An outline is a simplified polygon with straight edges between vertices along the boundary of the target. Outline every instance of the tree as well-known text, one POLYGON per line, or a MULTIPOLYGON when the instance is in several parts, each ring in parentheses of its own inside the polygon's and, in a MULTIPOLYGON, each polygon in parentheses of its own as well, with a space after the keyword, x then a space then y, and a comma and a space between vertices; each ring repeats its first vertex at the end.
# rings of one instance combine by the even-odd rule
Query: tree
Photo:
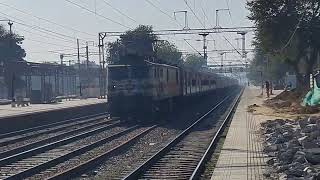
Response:
POLYGON ((307 74, 313 73, 312 72, 320 51, 320 3, 318 0, 256 0, 248 2, 248 7, 251 12, 249 19, 254 21, 257 28, 254 45, 259 49, 270 56, 274 60, 279 60, 291 66, 296 72, 298 83, 298 89, 306 89, 309 81, 307 74))
MULTIPOLYGON (((15 63, 20 61, 24 61, 24 59, 23 59, 26 55, 25 51, 21 46, 22 42, 24 38, 16 34, 10 34, 4 27, 0 25, 0 63, 2 62, 3 63, 5 67, 4 76, 5 83, 10 93, 12 90, 12 86, 13 82, 15 88, 20 88, 24 87, 24 82, 23 80, 19 78, 18 74, 22 72, 17 68, 17 67, 15 63)), ((10 99, 10 95, 8 94, 8 95, 10 99)))
POLYGON ((206 63, 203 57, 199 55, 195 54, 190 54, 188 55, 187 56, 185 62, 185 64, 186 66, 197 70, 202 68, 202 67, 206 65, 206 63))
POLYGON ((247 76, 253 84, 257 85, 261 85, 262 80, 268 80, 274 82, 283 80, 287 72, 291 72, 292 70, 289 65, 282 61, 276 57, 271 56, 267 56, 262 52, 258 50, 256 50, 254 56, 254 57, 249 67, 249 71, 247 75, 247 76))
POLYGON ((10 34, 4 27, 0 25, 0 61, 4 62, 13 61, 23 61, 23 59, 26 55, 25 50, 19 45, 21 45, 24 38, 16 34, 10 34))
POLYGON ((179 66, 183 64, 182 55, 182 54, 175 45, 167 41, 158 41, 155 46, 155 53, 156 59, 158 62, 172 65, 179 66))
POLYGON ((154 34, 151 26, 140 25, 136 29, 125 32, 117 41, 109 43, 108 45, 109 63, 114 64, 138 64, 145 63, 145 60, 153 61, 154 62, 168 64, 178 66, 183 64, 182 54, 175 45, 167 41, 159 40, 159 37, 154 34))
POLYGON ((144 63, 145 60, 149 60, 154 56, 153 43, 159 38, 153 34, 152 26, 148 26, 140 25, 136 29, 128 31, 119 37, 121 38, 114 42, 108 44, 108 52, 110 56, 109 61, 114 64, 135 64, 144 63))

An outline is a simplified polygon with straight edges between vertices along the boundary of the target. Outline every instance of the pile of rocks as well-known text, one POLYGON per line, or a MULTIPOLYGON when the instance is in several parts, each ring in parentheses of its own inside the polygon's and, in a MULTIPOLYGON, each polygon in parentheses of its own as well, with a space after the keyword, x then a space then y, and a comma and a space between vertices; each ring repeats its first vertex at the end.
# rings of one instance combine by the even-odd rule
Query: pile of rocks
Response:
POLYGON ((263 133, 265 136, 265 141, 264 152, 269 156, 267 164, 271 167, 269 171, 264 174, 272 179, 306 179, 311 180, 316 179, 320 179, 320 118, 307 118, 293 121, 281 119, 274 120, 270 120, 262 124, 263 133))

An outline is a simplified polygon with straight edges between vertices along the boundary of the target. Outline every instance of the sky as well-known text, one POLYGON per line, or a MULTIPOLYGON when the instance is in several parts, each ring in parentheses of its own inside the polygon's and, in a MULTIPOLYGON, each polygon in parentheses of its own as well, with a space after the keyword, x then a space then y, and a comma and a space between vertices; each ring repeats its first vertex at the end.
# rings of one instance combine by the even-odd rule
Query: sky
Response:
MULTIPOLYGON (((176 19, 173 15, 175 11, 188 11, 188 24, 189 28, 207 28, 214 27, 216 23, 215 13, 216 9, 230 9, 230 11, 221 11, 219 14, 219 25, 222 27, 230 27, 253 26, 253 23, 249 21, 247 17, 249 12, 246 8, 246 0, 23 0, 0 0, 0 20, 9 19, 14 22, 12 28, 14 32, 25 38, 22 45, 27 54, 25 60, 35 62, 60 62, 60 54, 76 54, 76 39, 80 39, 81 54, 85 53, 85 45, 88 41, 89 50, 92 54, 89 59, 98 63, 98 56, 94 53, 98 52, 97 44, 99 32, 114 31, 126 31, 134 28, 141 24, 153 26, 154 30, 175 29, 182 29, 184 25, 184 18, 183 14, 177 14, 176 19)), ((217 50, 231 50, 241 47, 241 43, 235 39, 241 37, 235 33, 220 33, 208 35, 208 51, 217 50), (230 42, 228 43, 225 38, 230 42)), ((203 38, 198 35, 174 35, 169 36, 161 36, 161 39, 168 40, 176 45, 181 51, 193 53, 202 52, 203 43, 199 40, 203 38)), ((235 52, 224 55, 224 59, 233 63, 239 63, 240 55, 235 52)), ((218 64, 222 56, 216 52, 209 52, 209 64, 218 64)), ((246 46, 247 49, 252 49, 251 42, 254 34, 250 31, 247 35, 246 46)), ((115 37, 107 37, 106 42, 115 41, 115 37)), ((65 60, 76 60, 76 57, 66 57, 65 60)), ((5 27, 9 27, 6 22, 0 21, 5 27)), ((249 52, 248 58, 249 62, 252 56, 249 52)), ((84 61, 84 56, 80 58, 84 61)))

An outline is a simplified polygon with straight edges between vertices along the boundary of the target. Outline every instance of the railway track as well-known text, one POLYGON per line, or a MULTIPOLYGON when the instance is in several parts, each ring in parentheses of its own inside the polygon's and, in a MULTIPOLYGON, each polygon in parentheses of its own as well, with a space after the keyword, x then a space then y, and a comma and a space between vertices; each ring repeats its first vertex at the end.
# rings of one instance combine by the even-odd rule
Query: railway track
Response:
MULTIPOLYGON (((127 147, 143 136, 148 133, 152 130, 158 126, 156 125, 149 127, 141 127, 137 125, 137 126, 131 128, 131 130, 136 129, 128 134, 122 136, 118 139, 116 139, 108 144, 104 146, 97 148, 89 147, 90 150, 85 153, 75 156, 64 163, 59 164, 47 170, 33 176, 28 179, 46 179, 50 180, 57 179, 69 179, 72 177, 76 177, 80 174, 92 169, 101 163, 106 159, 111 157, 127 147)), ((104 142, 96 142, 99 144, 105 143, 110 140, 101 140, 104 142)), ((99 145, 92 145, 96 147, 99 145)))
POLYGON ((119 150, 145 134, 157 126, 147 127, 143 127, 122 122, 116 119, 108 119, 108 114, 99 114, 99 115, 80 118, 70 120, 37 127, 25 130, 0 135, 2 138, 0 144, 0 179, 55 179, 57 176, 62 177, 66 173, 68 178, 75 169, 82 168, 91 162, 97 162, 98 159, 102 159, 119 150))
POLYGON ((124 179, 126 180, 137 179, 198 179, 202 172, 205 164, 220 136, 229 120, 232 115, 232 112, 235 108, 241 96, 242 92, 232 100, 232 103, 225 103, 231 98, 230 96, 221 101, 221 102, 210 110, 210 111, 200 118, 188 128, 178 135, 178 136, 132 172, 127 175, 124 179), (221 111, 225 112, 223 117, 216 112, 221 111), (228 106, 228 110, 226 112, 226 104, 232 105, 228 106))
POLYGON ((59 162, 75 155, 78 153, 85 152, 95 147, 129 132, 137 127, 134 126, 124 128, 126 127, 121 122, 116 119, 109 119, 107 114, 103 113, 64 121, 36 127, 24 130, 4 134, 0 135, 1 139, 0 148, 0 179, 21 179, 29 176, 42 170, 50 167, 59 162))
POLYGON ((86 120, 76 121, 78 122, 71 122, 69 120, 66 124, 62 124, 57 127, 48 128, 46 125, 43 129, 35 128, 34 132, 26 133, 22 132, 16 133, 10 133, 16 135, 8 137, 1 139, 0 150, 0 161, 4 158, 36 147, 54 142, 67 137, 73 136, 82 132, 94 129, 96 127, 110 124, 117 121, 116 119, 110 120, 106 119, 106 115, 98 115, 98 116, 90 118, 86 120))

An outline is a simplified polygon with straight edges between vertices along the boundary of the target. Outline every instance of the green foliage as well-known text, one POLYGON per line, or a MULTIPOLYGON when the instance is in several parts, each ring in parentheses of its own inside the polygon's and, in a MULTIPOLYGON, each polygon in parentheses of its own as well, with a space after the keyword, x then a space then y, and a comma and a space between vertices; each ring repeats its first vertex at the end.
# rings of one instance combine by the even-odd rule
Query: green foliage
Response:
POLYGON ((203 57, 197 54, 189 54, 191 55, 187 55, 185 62, 185 64, 186 66, 197 70, 202 68, 202 67, 206 65, 206 63, 203 57))
POLYGON ((182 55, 176 46, 167 41, 158 40, 159 38, 154 34, 151 26, 140 25, 136 29, 129 31, 119 37, 121 38, 116 41, 108 44, 109 63, 114 64, 140 64, 145 63, 145 60, 173 65, 177 66, 182 65, 183 61, 181 57, 182 55))
POLYGON ((20 61, 24 61, 24 59, 23 59, 26 55, 25 50, 21 48, 22 40, 23 42, 24 38, 16 34, 10 34, 4 27, 0 25, 0 62, 2 62, 5 66, 4 77, 5 83, 8 88, 9 92, 11 92, 12 82, 14 82, 14 85, 15 89, 23 88, 25 84, 23 80, 19 78, 19 74, 23 71, 18 70, 16 66, 12 63, 20 61))
POLYGON ((124 34, 120 36, 120 39, 114 42, 108 44, 109 61, 113 64, 135 64, 144 63, 145 60, 150 60, 154 56, 153 43, 157 40, 157 36, 153 34, 152 26, 139 25, 136 29, 128 31, 124 34))
POLYGON ((167 41, 158 41, 156 45, 155 46, 156 59, 161 63, 162 63, 179 66, 183 64, 182 55, 182 54, 175 45, 174 45, 167 41))
POLYGON ((279 59, 279 57, 273 56, 266 56, 260 51, 256 51, 255 54, 253 61, 251 62, 247 76, 250 80, 252 82, 256 85, 261 85, 261 81, 264 80, 268 80, 276 82, 279 81, 283 80, 287 72, 291 72, 292 68, 287 64, 279 59))
POLYGON ((308 74, 312 72, 314 64, 316 63, 320 48, 320 4, 319 0, 256 0, 248 2, 248 8, 251 12, 249 16, 250 20, 254 21, 257 28, 254 44, 257 46, 255 47, 271 58, 271 62, 276 61, 282 61, 280 62, 275 62, 275 64, 284 63, 291 66, 296 72, 298 80, 302 86, 306 86, 309 79, 303 78, 303 73, 308 74))
POLYGON ((23 59, 26 55, 25 50, 21 48, 22 41, 24 40, 23 37, 20 36, 16 34, 11 35, 4 27, 0 25, 0 61, 6 62, 7 61, 23 61, 23 59))

